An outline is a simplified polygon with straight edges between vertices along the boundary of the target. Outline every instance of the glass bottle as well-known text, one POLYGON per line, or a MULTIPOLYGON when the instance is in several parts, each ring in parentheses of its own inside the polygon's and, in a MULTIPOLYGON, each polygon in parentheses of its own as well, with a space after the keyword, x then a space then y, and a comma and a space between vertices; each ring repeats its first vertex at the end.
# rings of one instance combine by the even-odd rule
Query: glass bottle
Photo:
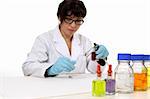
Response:
POLYGON ((101 67, 99 63, 97 66, 97 79, 93 80, 92 83, 92 96, 104 96, 106 91, 106 85, 105 81, 101 79, 101 67))
POLYGON ((111 95, 115 94, 115 79, 112 78, 112 65, 109 65, 108 69, 107 73, 108 71, 108 76, 106 80, 106 93, 107 95, 111 95))
POLYGON ((118 56, 118 64, 116 68, 115 69, 115 82, 116 80, 115 91, 118 93, 132 93, 133 91, 134 78, 132 66, 131 68, 130 63, 130 58, 131 54, 121 53, 119 53, 118 56))
POLYGON ((147 83, 149 89, 150 87, 150 55, 144 55, 144 64, 147 69, 147 83))
POLYGON ((132 67, 134 72, 134 90, 137 91, 146 91, 147 89, 147 68, 145 67, 143 59, 144 59, 144 55, 134 54, 136 55, 131 55, 131 59, 133 63, 132 67))

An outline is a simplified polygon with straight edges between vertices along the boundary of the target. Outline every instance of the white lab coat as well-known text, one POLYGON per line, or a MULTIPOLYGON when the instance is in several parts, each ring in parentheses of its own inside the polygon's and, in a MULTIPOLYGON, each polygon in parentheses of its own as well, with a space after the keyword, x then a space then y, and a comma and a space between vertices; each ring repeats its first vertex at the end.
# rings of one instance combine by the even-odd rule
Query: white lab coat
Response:
POLYGON ((85 69, 87 68, 89 72, 95 73, 96 71, 96 65, 93 61, 92 63, 90 56, 85 56, 85 53, 91 49, 92 47, 92 43, 85 37, 79 34, 77 34, 75 33, 73 37, 72 44, 71 54, 70 56, 69 51, 65 41, 62 36, 58 27, 58 25, 55 29, 48 32, 42 34, 37 37, 35 41, 31 51, 28 55, 27 59, 26 60, 23 64, 22 68, 25 76, 31 76, 44 77, 44 76, 46 69, 47 69, 54 64, 59 57, 64 56, 76 61, 75 68, 74 70, 69 73, 85 73, 85 69))

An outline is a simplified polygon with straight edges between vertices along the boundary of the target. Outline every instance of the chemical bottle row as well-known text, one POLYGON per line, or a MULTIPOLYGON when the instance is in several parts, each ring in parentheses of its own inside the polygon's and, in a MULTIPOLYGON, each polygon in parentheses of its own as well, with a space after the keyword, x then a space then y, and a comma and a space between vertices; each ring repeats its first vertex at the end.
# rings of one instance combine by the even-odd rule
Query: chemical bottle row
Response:
POLYGON ((101 67, 98 63, 97 70, 97 79, 92 81, 92 95, 95 96, 104 96, 105 94, 110 95, 117 93, 131 93, 135 91, 146 91, 150 85, 150 55, 145 55, 137 54, 133 55, 129 54, 119 53, 118 56, 118 64, 115 70, 115 77, 113 80, 112 75, 113 75, 112 70, 112 65, 108 65, 109 69, 108 67, 107 75, 107 79, 101 79, 102 72, 101 71, 101 67))
POLYGON ((120 54, 122 53, 118 54, 118 64, 115 70, 116 89, 116 92, 121 93, 132 93, 134 91, 146 91, 148 88, 150 83, 149 80, 150 77, 148 69, 150 66, 150 57, 149 55, 135 54, 134 55, 128 54, 120 54), (149 63, 149 65, 145 65, 144 63, 149 63))

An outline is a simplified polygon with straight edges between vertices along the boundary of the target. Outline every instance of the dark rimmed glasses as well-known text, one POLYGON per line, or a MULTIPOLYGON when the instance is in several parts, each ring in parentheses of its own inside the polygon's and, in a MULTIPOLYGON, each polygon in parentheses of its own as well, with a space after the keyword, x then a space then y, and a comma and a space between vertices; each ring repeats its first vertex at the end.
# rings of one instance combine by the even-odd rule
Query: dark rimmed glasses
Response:
POLYGON ((69 24, 72 24, 74 21, 76 25, 82 25, 84 22, 84 20, 80 19, 74 20, 70 18, 65 18, 64 21, 69 24))

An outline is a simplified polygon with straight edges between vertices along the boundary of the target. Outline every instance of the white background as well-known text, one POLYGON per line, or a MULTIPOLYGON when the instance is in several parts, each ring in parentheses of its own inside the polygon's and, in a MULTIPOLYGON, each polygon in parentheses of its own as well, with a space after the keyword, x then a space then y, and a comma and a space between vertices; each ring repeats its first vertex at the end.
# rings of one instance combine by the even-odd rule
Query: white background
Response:
MULTIPOLYGON (((108 48, 110 54, 108 62, 112 64, 114 68, 117 64, 117 53, 128 53, 137 54, 135 53, 144 54, 150 54, 150 0, 83 0, 87 9, 87 15, 85 19, 85 23, 80 28, 79 32, 87 37, 93 41, 98 43, 103 44, 108 48)), ((0 0, 0 75, 12 75, 17 76, 15 75, 21 76, 23 75, 22 70, 22 64, 25 60, 28 52, 30 52, 31 48, 36 37, 40 34, 54 28, 58 24, 58 20, 56 15, 57 11, 58 5, 62 0, 0 0)))

